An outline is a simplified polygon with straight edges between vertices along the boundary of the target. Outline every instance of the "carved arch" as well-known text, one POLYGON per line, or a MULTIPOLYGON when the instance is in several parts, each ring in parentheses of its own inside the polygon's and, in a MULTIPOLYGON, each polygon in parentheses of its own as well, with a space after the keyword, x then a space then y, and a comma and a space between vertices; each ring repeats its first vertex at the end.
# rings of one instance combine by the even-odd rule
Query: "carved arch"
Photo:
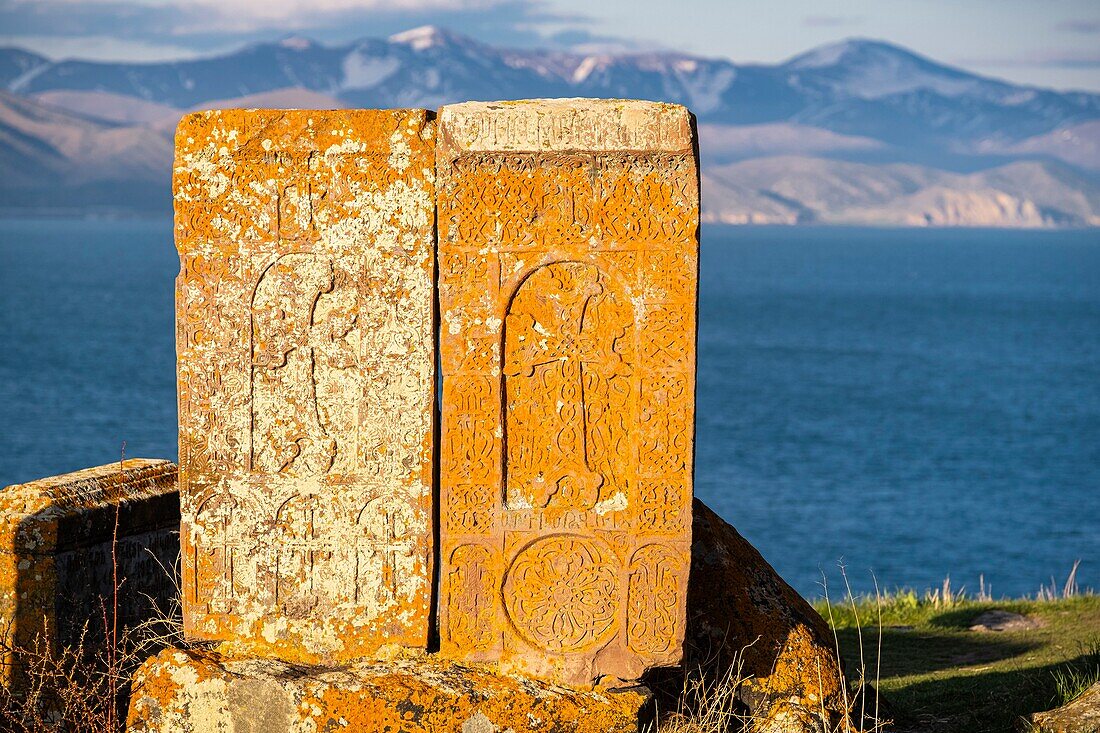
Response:
POLYGON ((504 504, 511 509, 590 509, 602 499, 626 490, 621 465, 630 465, 629 437, 635 378, 634 304, 619 283, 594 263, 566 261, 545 265, 531 272, 518 286, 507 306, 502 337, 502 393, 504 504))

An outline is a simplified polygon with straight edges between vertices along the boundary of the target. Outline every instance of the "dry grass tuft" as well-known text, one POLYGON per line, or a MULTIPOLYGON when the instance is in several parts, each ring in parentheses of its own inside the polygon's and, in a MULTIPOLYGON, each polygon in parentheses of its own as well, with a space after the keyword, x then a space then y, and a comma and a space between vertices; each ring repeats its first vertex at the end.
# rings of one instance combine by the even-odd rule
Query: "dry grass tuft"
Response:
POLYGON ((54 635, 44 619, 42 630, 33 635, 32 641, 19 646, 13 644, 10 629, 0 629, 0 653, 13 684, 9 687, 0 686, 0 730, 16 733, 114 733, 123 731, 132 675, 145 660, 163 647, 183 642, 178 603, 175 599, 172 606, 136 627, 116 627, 110 620, 110 612, 105 609, 102 620, 108 632, 106 645, 90 645, 89 625, 85 624, 75 644, 58 648, 49 642, 54 635))
POLYGON ((1076 579, 1081 560, 1079 559, 1075 561, 1065 582, 1060 590, 1052 576, 1050 586, 1041 586, 1036 595, 1036 600, 1045 601, 1051 601, 1072 598, 1079 596, 1081 592, 1076 579))
POLYGON ((747 722, 739 696, 740 689, 747 679, 742 673, 743 669, 739 654, 737 661, 717 677, 708 674, 701 668, 686 676, 677 704, 677 709, 664 720, 657 720, 655 733, 728 733, 745 729, 747 722))
POLYGON ((1052 673, 1056 695, 1054 704, 1058 707, 1068 704, 1082 695, 1093 686, 1100 682, 1100 637, 1093 637, 1085 646, 1079 659, 1052 673))
MULTIPOLYGON (((119 626, 120 592, 127 579, 119 575, 118 549, 122 495, 114 498, 114 521, 110 544, 112 591, 110 597, 101 599, 100 618, 85 620, 75 643, 60 647, 56 646, 57 630, 50 630, 48 617, 44 613, 42 629, 32 634, 28 643, 25 634, 16 635, 12 624, 0 629, 0 657, 9 686, 0 685, 0 729, 12 733, 121 733, 124 729, 132 675, 145 660, 167 646, 183 643, 182 613, 178 583, 179 556, 175 568, 160 568, 176 587, 164 609, 157 599, 146 596, 154 615, 133 627, 119 626), (94 624, 102 624, 103 635, 90 633, 94 624), (91 643, 92 638, 103 638, 103 643, 91 643)), ((122 442, 119 466, 120 479, 124 474, 126 443, 122 442)))

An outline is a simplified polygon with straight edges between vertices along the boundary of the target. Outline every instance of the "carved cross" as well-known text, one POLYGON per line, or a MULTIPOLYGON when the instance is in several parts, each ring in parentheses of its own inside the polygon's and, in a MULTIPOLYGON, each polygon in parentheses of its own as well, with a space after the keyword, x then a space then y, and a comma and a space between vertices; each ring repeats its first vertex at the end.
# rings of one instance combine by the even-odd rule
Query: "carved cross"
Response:
POLYGON ((408 543, 404 535, 397 532, 397 511, 387 507, 383 526, 384 534, 380 541, 373 546, 372 553, 374 557, 382 556, 382 570, 383 586, 389 589, 391 596, 396 599, 397 595, 397 556, 399 552, 408 553, 408 543))
POLYGON ((461 584, 462 591, 456 598, 456 604, 459 608, 468 609, 475 613, 483 606, 486 600, 485 595, 487 573, 481 562, 471 562, 465 566, 466 576, 461 584))
POLYGON ((553 264, 535 272, 516 293, 506 323, 505 377, 521 392, 532 391, 544 393, 542 418, 556 418, 552 424, 538 425, 535 417, 519 417, 515 424, 525 420, 531 429, 547 435, 549 455, 519 459, 556 467, 554 475, 546 475, 517 465, 521 482, 530 482, 531 500, 547 508, 557 495, 565 504, 585 509, 595 504, 604 478, 590 466, 586 369, 594 368, 606 376, 628 370, 615 350, 616 341, 624 335, 627 328, 615 318, 615 300, 606 290, 601 272, 593 265, 575 262, 553 264), (550 367, 552 372, 535 375, 539 367, 550 367))

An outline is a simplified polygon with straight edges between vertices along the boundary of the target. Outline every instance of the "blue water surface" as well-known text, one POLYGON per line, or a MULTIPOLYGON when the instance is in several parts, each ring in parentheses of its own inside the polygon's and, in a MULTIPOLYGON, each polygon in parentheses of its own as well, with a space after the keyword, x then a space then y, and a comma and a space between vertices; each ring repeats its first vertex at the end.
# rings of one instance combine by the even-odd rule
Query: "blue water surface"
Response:
MULTIPOLYGON (((842 560, 857 591, 871 588, 872 570, 882 586, 938 586, 949 574, 954 585, 976 590, 981 574, 997 596, 1033 593, 1055 575, 1060 583, 1078 558, 1080 584, 1100 586, 1100 234, 1094 231, 1060 232, 713 227, 704 230, 701 268, 696 493, 744 534, 800 593, 819 596, 824 572, 835 595, 842 560)), ((125 440, 127 456, 176 457, 173 330, 173 279, 178 268, 169 222, 112 222, 0 220, 0 486, 117 460, 125 440)))

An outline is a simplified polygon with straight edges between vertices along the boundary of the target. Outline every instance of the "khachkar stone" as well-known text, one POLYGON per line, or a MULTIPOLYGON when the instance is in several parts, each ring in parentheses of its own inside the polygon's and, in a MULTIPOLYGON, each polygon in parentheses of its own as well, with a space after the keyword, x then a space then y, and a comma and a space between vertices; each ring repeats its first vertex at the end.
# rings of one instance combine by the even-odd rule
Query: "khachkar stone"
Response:
POLYGON ((20 682, 21 654, 74 648, 81 644, 88 650, 103 649, 116 619, 119 631, 171 613, 176 592, 175 564, 179 553, 179 503, 176 465, 168 461, 136 458, 7 487, 0 491, 0 634, 3 648, 13 656, 0 663, 0 685, 20 682))
POLYGON ((681 106, 631 101, 566 100, 454 105, 441 109, 437 164, 442 369, 441 532, 441 653, 464 660, 501 662, 501 668, 578 684, 608 676, 633 680, 650 666, 674 664, 681 659, 691 526, 699 180, 692 118, 681 106))
POLYGON ((177 283, 177 338, 185 633, 192 639, 233 641, 244 651, 304 662, 324 662, 371 655, 388 643, 422 648, 427 641, 432 569, 431 494, 434 379, 433 123, 425 111, 319 111, 235 110, 187 115, 177 131, 174 183, 176 240, 182 264, 177 283))

